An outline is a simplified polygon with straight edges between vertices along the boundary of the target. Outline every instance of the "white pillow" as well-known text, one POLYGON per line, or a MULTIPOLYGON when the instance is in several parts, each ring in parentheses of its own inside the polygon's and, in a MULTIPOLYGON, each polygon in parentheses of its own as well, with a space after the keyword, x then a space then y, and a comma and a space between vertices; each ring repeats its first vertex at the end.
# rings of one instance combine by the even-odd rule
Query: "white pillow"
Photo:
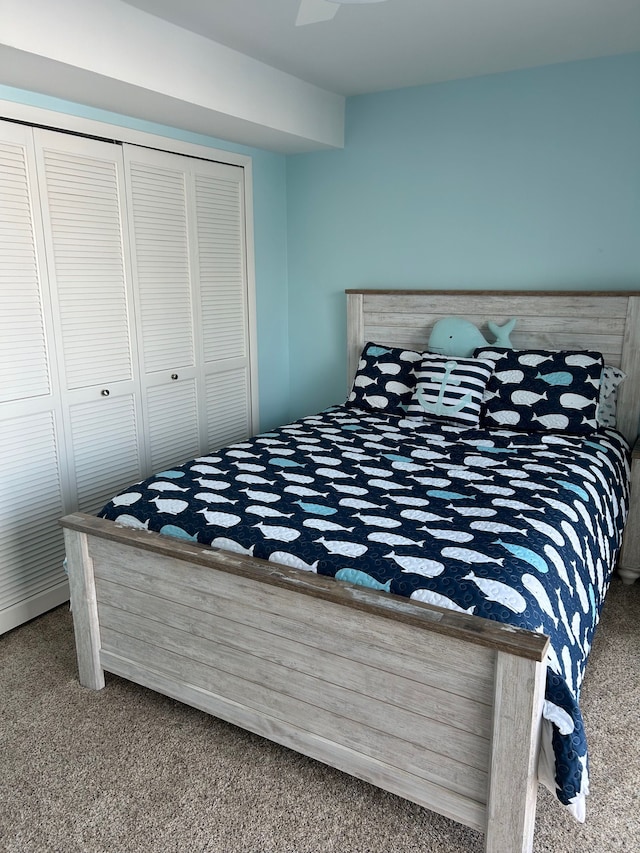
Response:
POLYGON ((626 373, 618 368, 605 365, 602 372, 600 386, 600 394, 596 417, 599 426, 610 427, 616 428, 617 388, 626 377, 626 373))

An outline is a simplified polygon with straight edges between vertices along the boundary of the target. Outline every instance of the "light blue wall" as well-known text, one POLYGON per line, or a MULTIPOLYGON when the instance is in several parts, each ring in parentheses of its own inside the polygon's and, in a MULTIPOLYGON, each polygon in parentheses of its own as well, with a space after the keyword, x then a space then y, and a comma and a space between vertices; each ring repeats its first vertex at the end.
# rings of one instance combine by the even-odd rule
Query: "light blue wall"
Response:
POLYGON ((357 97, 348 100, 345 150, 290 156, 287 161, 291 414, 296 417, 345 398, 345 287, 441 288, 640 288, 640 53, 357 97))
POLYGON ((288 293, 287 289, 286 226, 286 161, 284 156, 257 149, 237 145, 218 139, 188 132, 77 104, 0 85, 0 99, 17 102, 173 138, 188 142, 248 155, 252 157, 253 181, 258 351, 259 416, 261 429, 266 430, 287 420, 289 411, 288 293))

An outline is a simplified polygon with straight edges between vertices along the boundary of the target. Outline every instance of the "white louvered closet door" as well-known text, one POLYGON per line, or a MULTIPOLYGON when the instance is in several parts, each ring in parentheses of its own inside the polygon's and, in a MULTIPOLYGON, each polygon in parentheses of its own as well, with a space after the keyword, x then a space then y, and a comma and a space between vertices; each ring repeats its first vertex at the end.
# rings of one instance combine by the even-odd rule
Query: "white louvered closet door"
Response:
POLYGON ((0 481, 0 634, 68 599, 60 516, 73 511, 97 512, 116 492, 151 472, 246 437, 252 428, 243 168, 0 121, 0 442, 3 475, 0 481))
POLYGON ((187 459, 248 435, 250 427, 249 361, 242 168, 234 167, 125 145, 133 265, 137 299, 145 423, 149 449, 148 470, 155 470, 187 459))
POLYGON ((96 512, 117 490, 142 477, 142 433, 133 314, 133 298, 129 273, 122 152, 120 145, 39 130, 35 131, 48 264, 54 310, 55 331, 59 352, 58 363, 62 394, 73 507, 88 512, 96 512))
POLYGON ((43 254, 43 238, 40 224, 38 191, 36 186, 32 129, 0 121, 0 340, 0 445, 2 456, 2 476, 0 480, 0 634, 68 599, 68 587, 62 566, 64 554, 62 537, 57 521, 66 509, 63 498, 64 480, 61 441, 61 408, 56 394, 55 377, 51 367, 54 357, 50 306, 46 290, 46 271, 38 261, 43 254))
POLYGON ((193 161, 194 206, 197 234, 197 274, 199 290, 202 338, 202 359, 205 389, 206 428, 206 448, 212 450, 247 437, 252 430, 250 401, 249 332, 248 324, 246 252, 243 170, 221 164, 193 161))

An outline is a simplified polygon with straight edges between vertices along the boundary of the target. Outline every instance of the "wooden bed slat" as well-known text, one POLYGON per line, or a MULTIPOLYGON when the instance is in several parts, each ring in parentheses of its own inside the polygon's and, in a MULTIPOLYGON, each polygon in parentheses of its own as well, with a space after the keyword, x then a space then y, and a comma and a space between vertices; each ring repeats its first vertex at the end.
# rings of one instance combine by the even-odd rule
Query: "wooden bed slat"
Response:
MULTIPOLYGON (((305 725, 317 734, 335 738, 366 753, 372 749, 389 764, 406 768, 406 760, 413 764, 421 753, 428 779, 430 767, 438 767, 441 783, 451 782, 450 775, 455 776, 459 792, 481 801, 486 801, 486 769, 490 745, 488 740, 469 736, 416 714, 386 705, 373 698, 282 666, 277 666, 254 655, 236 652, 218 644, 215 632, 209 637, 184 633, 170 627, 165 628, 148 620, 105 606, 103 614, 103 651, 119 653, 135 649, 136 658, 159 671, 176 675, 188 682, 220 693, 228 698, 296 725, 305 725), (482 787, 470 787, 470 778, 483 780, 482 787), (358 723, 364 731, 358 734, 358 723)), ((417 767, 413 772, 424 777, 424 772, 417 767)))
POLYGON ((462 306, 467 314, 476 318, 475 322, 484 317, 491 320, 495 317, 542 316, 564 317, 571 318, 577 315, 626 318, 628 293, 622 292, 546 291, 420 291, 385 291, 347 290, 346 294, 363 295, 363 314, 390 310, 409 314, 424 313, 425 309, 434 314, 445 316, 451 315, 462 306))
MULTIPOLYGON (((395 313, 366 313, 366 328, 411 329, 419 329, 428 336, 434 323, 446 315, 431 313, 423 313, 407 314, 395 313)), ((624 317, 605 318, 577 317, 571 325, 571 332, 579 334, 610 336, 616 338, 619 350, 626 325, 624 317)), ((561 334, 567 334, 567 321, 565 317, 547 316, 537 313, 530 316, 520 314, 517 318, 516 331, 523 332, 545 331, 561 334)), ((455 315, 475 324, 478 316, 463 310, 455 315)), ((495 320, 499 325, 511 318, 507 315, 500 317, 496 317, 495 320)), ((487 338, 492 337, 486 326, 481 329, 487 338)))
MULTIPOLYGON (((356 661, 362 667, 356 678, 340 668, 341 660, 349 660, 348 653, 335 642, 327 642, 333 635, 312 625, 298 612, 295 620, 288 618, 268 619, 254 600, 250 609, 243 603, 215 595, 219 608, 215 607, 213 595, 205 597, 198 607, 194 607, 179 592, 173 600, 146 593, 133 588, 98 578, 96 588, 101 602, 137 616, 162 611, 162 623, 183 630, 195 630, 209 637, 215 629, 219 642, 250 654, 259 648, 261 657, 276 663, 283 663, 283 655, 291 668, 311 671, 328 680, 331 672, 337 685, 357 690, 365 695, 377 695, 385 701, 437 720, 445 720, 451 725, 486 738, 490 737, 490 726, 486 720, 487 710, 493 698, 493 660, 485 662, 485 678, 468 678, 466 694, 457 684, 457 694, 446 690, 447 679, 442 675, 442 666, 431 665, 427 679, 424 672, 424 656, 417 658, 407 655, 403 668, 391 667, 391 657, 382 646, 373 646, 377 664, 372 667, 366 659, 356 661)), ((425 654, 435 655, 437 650, 425 649, 425 654)))
POLYGON ((486 810, 485 806, 395 767, 385 765, 382 761, 362 755, 356 751, 288 723, 284 723, 267 713, 258 712, 215 693, 163 674, 125 656, 105 652, 101 655, 103 664, 108 671, 155 690, 271 740, 411 801, 424 806, 481 832, 486 828, 486 810))
MULTIPOLYGON (((363 646, 367 656, 365 663, 352 660, 349 655, 349 633, 340 632, 345 646, 343 656, 339 656, 338 667, 348 674, 351 668, 359 668, 354 682, 367 681, 370 696, 364 702, 340 684, 333 684, 332 710, 337 713, 350 703, 357 708, 360 719, 385 720, 389 707, 374 709, 379 698, 388 699, 385 693, 392 688, 390 684, 377 685, 372 669, 379 669, 375 637, 386 628, 386 620, 367 613, 353 613, 353 621, 363 628, 368 641, 363 646)), ((450 756, 464 763, 471 763, 465 756, 477 751, 481 756, 478 767, 485 766, 488 754, 487 727, 488 705, 475 701, 475 692, 466 699, 466 712, 475 716, 474 724, 468 732, 452 726, 446 713, 434 714, 430 722, 428 740, 422 743, 429 750, 441 752, 449 738, 450 756), (486 744, 487 754, 483 756, 482 740, 486 744), (484 733, 484 738, 473 734, 473 730, 484 733)), ((460 646, 460 660, 456 661, 455 647, 438 649, 439 637, 435 637, 435 648, 429 644, 430 633, 425 633, 420 641, 410 636, 413 632, 408 628, 407 644, 420 642, 420 654, 412 660, 413 667, 419 667, 422 659, 429 659, 445 685, 452 663, 463 666, 463 657, 476 657, 476 667, 483 666, 485 686, 492 689, 495 664, 494 653, 480 647, 474 650, 460 646)), ((193 644, 200 642, 196 635, 200 626, 202 634, 224 646, 225 666, 242 675, 256 658, 255 650, 246 655, 246 646, 251 647, 251 633, 239 623, 234 624, 245 633, 241 641, 221 631, 220 617, 214 615, 208 620, 194 612, 191 617, 190 631, 194 633, 193 644)), ((337 620, 342 614, 334 608, 317 607, 317 602, 300 593, 293 593, 284 598, 279 595, 278 606, 283 614, 301 618, 304 624, 330 636, 336 633, 337 620)), ((269 619, 270 652, 265 654, 260 663, 264 677, 271 686, 282 678, 276 666, 268 658, 288 659, 292 667, 296 649, 289 639, 277 636, 269 619)), ((167 635, 174 610, 171 601, 147 594, 147 613, 156 614, 157 622, 146 626, 145 631, 134 632, 133 636, 155 636, 158 643, 167 635)), ((248 581, 235 590, 222 587, 221 592, 232 598, 250 615, 256 609, 265 621, 269 617, 269 610, 259 608, 263 584, 258 581, 248 581)), ((166 580, 180 571, 180 566, 166 558, 161 564, 155 566, 152 589, 161 589, 166 580)), ((404 721, 408 709, 396 706, 393 711, 393 728, 398 732, 404 724, 409 732, 416 723, 415 715, 404 721)), ((228 578, 221 572, 198 572, 200 580, 216 591, 228 578)), ((99 576, 119 574, 120 580, 127 580, 127 569, 115 572, 102 561, 94 546, 95 568, 99 576)), ((100 614, 101 626, 112 626, 113 613, 102 599, 100 614)), ((304 675, 300 673, 297 696, 305 696, 308 689, 304 675)), ((313 655, 305 670, 317 674, 321 667, 313 655)), ((294 678, 293 669, 289 669, 281 690, 287 690, 287 682, 294 678)), ((201 662, 211 659, 214 647, 202 652, 201 662)), ((142 564, 150 557, 140 550, 136 556, 142 564)), ((318 701, 328 701, 329 694, 320 689, 318 701)), ((127 602, 132 596, 127 587, 120 599, 127 602)), ((195 579, 191 577, 188 585, 193 588, 195 579)), ((420 689, 419 683, 412 681, 414 689, 420 689)), ((114 627, 122 632, 122 622, 114 627)), ((453 708, 449 707, 441 710, 453 713, 453 708)), ((226 612, 227 597, 222 605, 226 612)), ((423 710, 419 715, 424 718, 427 712, 423 710)), ((179 651, 178 646, 172 646, 172 651, 179 651)), ((133 621, 138 617, 130 614, 133 621)))

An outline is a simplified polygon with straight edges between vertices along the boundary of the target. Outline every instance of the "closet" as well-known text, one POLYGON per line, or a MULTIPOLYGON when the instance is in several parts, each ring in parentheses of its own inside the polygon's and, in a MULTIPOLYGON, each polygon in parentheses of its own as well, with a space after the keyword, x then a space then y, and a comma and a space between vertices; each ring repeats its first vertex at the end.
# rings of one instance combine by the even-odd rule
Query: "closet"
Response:
POLYGON ((253 431, 251 341, 248 302, 244 169, 240 167, 146 148, 0 121, 0 444, 2 460, 0 495, 0 634, 68 599, 59 517, 73 510, 96 512, 117 490, 158 470, 248 436, 253 431))

